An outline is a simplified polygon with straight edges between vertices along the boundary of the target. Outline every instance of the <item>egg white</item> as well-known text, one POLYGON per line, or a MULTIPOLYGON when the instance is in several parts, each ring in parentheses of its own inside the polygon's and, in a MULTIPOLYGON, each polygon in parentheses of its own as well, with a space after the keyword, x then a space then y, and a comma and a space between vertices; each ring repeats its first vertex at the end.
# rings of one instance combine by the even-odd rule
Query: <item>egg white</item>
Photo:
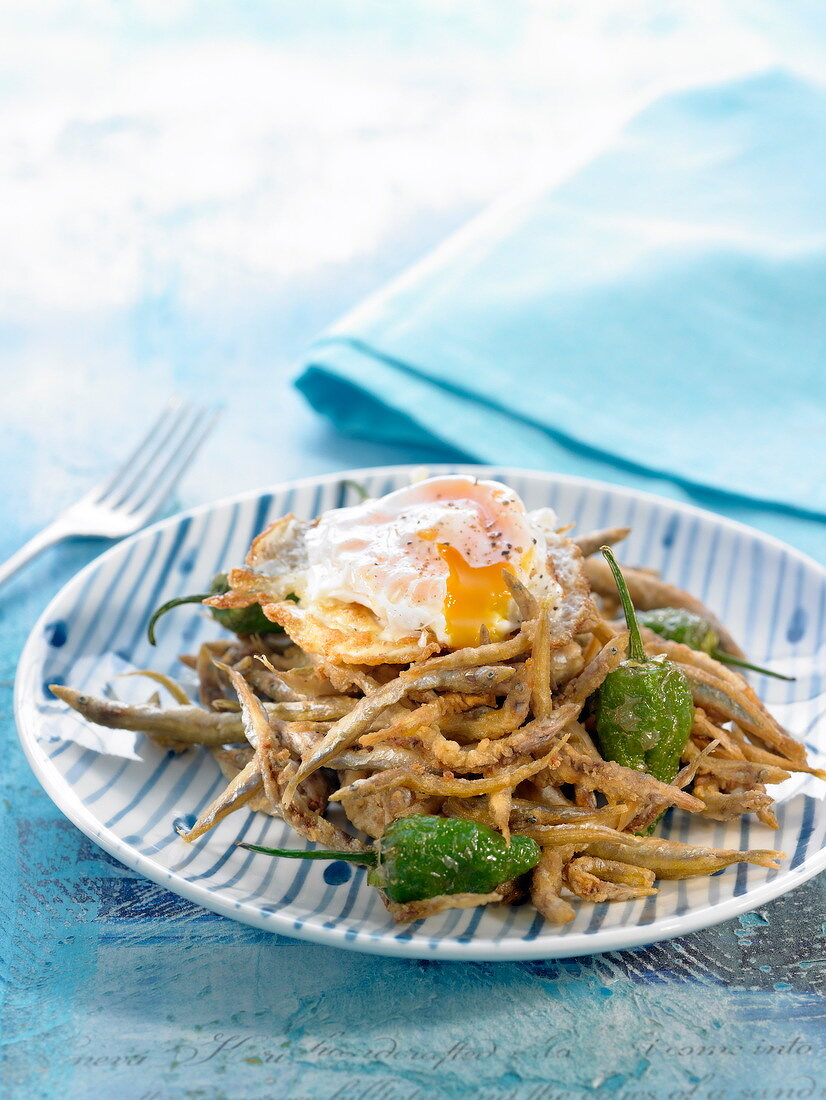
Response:
MULTIPOLYGON (((557 517, 548 509, 529 514, 517 494, 501 483, 460 476, 430 478, 377 499, 324 513, 305 533, 306 571, 300 579, 301 606, 310 609, 331 600, 359 604, 373 612, 387 638, 409 637, 425 630, 446 645, 451 639, 446 607, 449 569, 439 547, 453 547, 471 569, 500 564, 506 566, 536 597, 553 601, 561 597, 561 588, 547 567, 549 536, 553 536, 557 517)), ((504 616, 486 624, 493 635, 504 636, 516 628, 515 607, 511 604, 504 616)))

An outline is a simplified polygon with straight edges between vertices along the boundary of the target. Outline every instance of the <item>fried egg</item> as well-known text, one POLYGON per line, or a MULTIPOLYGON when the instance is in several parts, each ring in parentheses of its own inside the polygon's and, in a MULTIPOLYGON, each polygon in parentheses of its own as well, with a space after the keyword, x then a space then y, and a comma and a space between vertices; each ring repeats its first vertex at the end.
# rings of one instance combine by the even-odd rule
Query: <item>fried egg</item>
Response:
POLYGON ((256 537, 247 557, 248 569, 230 572, 231 592, 210 602, 218 606, 243 606, 256 601, 305 651, 349 663, 374 664, 415 660, 425 646, 431 651, 477 645, 485 632, 492 642, 507 638, 520 624, 507 573, 552 611, 560 639, 569 640, 591 607, 578 549, 556 531, 558 517, 549 509, 528 512, 518 495, 503 483, 453 475, 431 478, 357 505, 325 512, 311 523, 287 515, 256 537))
POLYGON ((493 641, 503 639, 517 627, 512 596, 503 574, 508 570, 537 596, 557 600, 562 591, 547 569, 546 529, 556 517, 531 518, 517 494, 500 483, 457 476, 432 478, 361 504, 325 513, 306 535, 308 567, 301 603, 311 606, 327 599, 359 604, 370 609, 391 639, 426 632, 453 648, 477 644, 482 625, 493 641))

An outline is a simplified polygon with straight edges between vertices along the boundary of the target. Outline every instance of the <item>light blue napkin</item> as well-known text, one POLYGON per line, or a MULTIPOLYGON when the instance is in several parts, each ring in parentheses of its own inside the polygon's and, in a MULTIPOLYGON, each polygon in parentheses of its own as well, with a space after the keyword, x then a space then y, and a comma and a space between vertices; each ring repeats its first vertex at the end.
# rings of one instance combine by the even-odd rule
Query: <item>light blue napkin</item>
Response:
POLYGON ((442 445, 475 460, 591 474, 612 467, 620 480, 662 477, 688 493, 724 493, 747 512, 754 502, 810 518, 826 516, 826 90, 778 70, 721 85, 671 94, 642 112, 607 149, 559 186, 494 208, 438 252, 337 324, 310 348, 297 384, 313 406, 346 432, 372 438, 442 445))

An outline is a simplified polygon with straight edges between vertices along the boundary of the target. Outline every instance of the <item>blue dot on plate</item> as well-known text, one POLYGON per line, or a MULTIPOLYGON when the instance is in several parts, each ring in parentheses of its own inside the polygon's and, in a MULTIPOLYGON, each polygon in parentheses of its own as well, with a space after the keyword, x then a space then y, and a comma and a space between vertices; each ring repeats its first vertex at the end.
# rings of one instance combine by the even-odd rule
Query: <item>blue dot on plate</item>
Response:
POLYGON ((173 829, 177 832, 181 830, 188 831, 193 827, 197 819, 195 814, 184 814, 173 819, 173 829))
POLYGON ((64 678, 58 675, 56 675, 44 681, 42 687, 43 695, 50 701, 54 702, 55 697, 50 689, 50 685, 53 684, 57 685, 65 683, 64 678))
POLYGON ((67 640, 68 634, 68 627, 65 621, 59 620, 46 624, 45 635, 47 643, 56 648, 62 647, 67 640))
POLYGON ((671 547, 675 541, 679 525, 679 516, 675 515, 669 519, 662 536, 662 545, 667 548, 671 547))
POLYGON ((345 862, 340 860, 336 860, 326 867, 323 873, 324 882, 330 885, 340 885, 348 881, 352 875, 352 868, 345 862))
POLYGON ((188 574, 193 570, 196 557, 196 551, 192 551, 180 560, 178 568, 181 573, 188 574))
POLYGON ((807 622, 807 612, 805 608, 801 607, 797 607, 790 618, 786 633, 787 640, 791 643, 796 643, 800 641, 805 633, 807 622))

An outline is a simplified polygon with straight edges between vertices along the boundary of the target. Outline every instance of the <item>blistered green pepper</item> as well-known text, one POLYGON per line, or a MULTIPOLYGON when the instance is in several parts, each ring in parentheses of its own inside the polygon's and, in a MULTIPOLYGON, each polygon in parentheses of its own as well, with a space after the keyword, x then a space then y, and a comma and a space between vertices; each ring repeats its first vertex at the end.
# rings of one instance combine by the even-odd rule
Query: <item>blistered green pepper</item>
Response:
POLYGON ((604 757, 625 766, 647 772, 667 784, 674 779, 680 767, 680 758, 690 736, 694 714, 691 691, 687 679, 675 664, 662 656, 650 658, 645 653, 632 603, 623 577, 610 549, 603 546, 602 551, 613 572, 622 604, 630 636, 627 659, 608 674, 596 694, 594 710, 597 734, 604 757))
POLYGON ((238 845, 248 850, 281 857, 348 861, 369 866, 367 878, 369 884, 382 890, 391 901, 399 903, 418 901, 441 895, 464 893, 489 893, 504 883, 530 870, 540 861, 541 848, 532 838, 522 835, 511 835, 509 846, 500 833, 485 825, 470 820, 415 814, 392 822, 371 849, 361 853, 309 850, 271 849, 245 843, 238 845))
MULTIPOLYGON (((211 607, 207 608, 213 617, 225 628, 239 635, 247 635, 265 633, 283 633, 283 629, 265 616, 258 603, 246 607, 225 609, 211 607)), ((156 645, 155 626, 160 617, 173 608, 184 604, 201 603, 205 600, 217 595, 222 595, 230 590, 226 573, 219 573, 214 576, 206 593, 200 593, 172 599, 160 606, 152 615, 147 626, 148 640, 152 645, 156 645)))
POLYGON ((730 654, 719 648, 719 635, 710 622, 700 615, 686 609, 667 607, 637 613, 637 620, 639 624, 646 627, 667 640, 686 645, 690 648, 706 653, 722 663, 750 670, 785 681, 793 681, 795 677, 790 677, 756 665, 730 654))

